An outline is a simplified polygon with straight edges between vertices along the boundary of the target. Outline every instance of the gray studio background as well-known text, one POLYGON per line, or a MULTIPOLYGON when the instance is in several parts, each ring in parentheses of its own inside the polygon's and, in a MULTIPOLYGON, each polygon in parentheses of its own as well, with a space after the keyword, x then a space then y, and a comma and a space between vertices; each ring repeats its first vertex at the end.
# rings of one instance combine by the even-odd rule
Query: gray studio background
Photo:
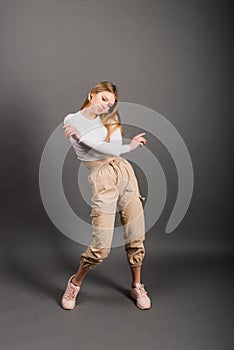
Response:
MULTIPOLYGON (((60 0, 36 1, 0 1, 1 75, 1 283, 1 342, 1 349, 62 349, 67 348, 92 349, 152 349, 231 349, 232 318, 231 313, 233 289, 231 278, 232 236, 231 215, 231 128, 232 124, 231 95, 231 18, 232 8, 229 1, 158 0, 154 1, 60 0), (136 103, 154 109, 168 119, 180 133, 190 153, 194 169, 194 191, 191 204, 183 221, 172 234, 165 234, 165 227, 176 197, 176 169, 168 152, 158 140, 151 138, 151 148, 157 156, 166 174, 168 189, 168 197, 162 215, 153 229, 147 233, 145 262, 142 271, 142 279, 152 299, 153 307, 146 311, 139 311, 128 296, 131 279, 130 272, 123 247, 114 248, 107 260, 85 279, 75 311, 67 312, 60 307, 60 300, 69 276, 77 270, 80 255, 86 247, 70 240, 53 225, 43 207, 39 189, 39 167, 41 155, 50 135, 67 114, 78 111, 88 91, 97 83, 104 80, 112 81, 119 89, 120 101, 136 103)), ((90 207, 80 206, 76 183, 79 164, 71 148, 67 156, 64 168, 64 188, 72 207, 88 221, 90 207)), ((146 186, 143 170, 135 167, 141 189, 146 186)), ((128 137, 135 135, 135 130, 128 128, 126 132, 128 137)))

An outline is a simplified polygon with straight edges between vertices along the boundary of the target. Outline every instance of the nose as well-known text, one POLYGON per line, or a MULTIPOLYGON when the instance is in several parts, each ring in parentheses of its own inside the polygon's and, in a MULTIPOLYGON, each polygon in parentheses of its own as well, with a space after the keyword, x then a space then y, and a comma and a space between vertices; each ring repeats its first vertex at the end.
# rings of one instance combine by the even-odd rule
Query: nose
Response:
POLYGON ((108 103, 104 103, 103 108, 105 109, 109 109, 110 107, 108 103))

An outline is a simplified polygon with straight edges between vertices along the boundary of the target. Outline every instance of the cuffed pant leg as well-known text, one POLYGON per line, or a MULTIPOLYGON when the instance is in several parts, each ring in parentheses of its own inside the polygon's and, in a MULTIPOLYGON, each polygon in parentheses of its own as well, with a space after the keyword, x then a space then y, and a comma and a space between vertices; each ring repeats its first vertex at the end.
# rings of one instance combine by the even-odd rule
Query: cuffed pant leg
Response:
POLYGON ((85 252, 81 254, 80 260, 80 264, 83 268, 84 270, 89 271, 93 270, 97 265, 102 263, 104 258, 105 259, 108 256, 110 252, 110 248, 96 248, 91 245, 91 246, 88 247, 85 252))
POLYGON ((127 259, 130 266, 131 267, 136 267, 141 266, 145 255, 145 248, 143 242, 145 238, 144 236, 140 238, 125 245, 125 250, 127 254, 127 259))

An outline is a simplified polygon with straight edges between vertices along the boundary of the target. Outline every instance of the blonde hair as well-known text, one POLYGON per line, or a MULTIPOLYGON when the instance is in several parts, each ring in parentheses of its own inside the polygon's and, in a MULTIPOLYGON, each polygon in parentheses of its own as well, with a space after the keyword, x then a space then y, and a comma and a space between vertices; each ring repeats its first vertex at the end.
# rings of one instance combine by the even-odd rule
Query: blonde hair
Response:
POLYGON ((110 141, 110 137, 114 131, 118 128, 120 128, 121 134, 123 138, 124 134, 123 129, 121 122, 121 120, 118 109, 118 104, 119 96, 118 91, 116 85, 108 81, 103 81, 94 86, 89 92, 87 96, 80 109, 81 110, 85 108, 89 107, 91 100, 91 95, 92 93, 96 94, 100 92, 107 91, 114 94, 115 98, 115 101, 113 105, 109 108, 108 112, 101 114, 100 115, 100 119, 103 124, 107 129, 107 135, 105 139, 105 141, 110 141))

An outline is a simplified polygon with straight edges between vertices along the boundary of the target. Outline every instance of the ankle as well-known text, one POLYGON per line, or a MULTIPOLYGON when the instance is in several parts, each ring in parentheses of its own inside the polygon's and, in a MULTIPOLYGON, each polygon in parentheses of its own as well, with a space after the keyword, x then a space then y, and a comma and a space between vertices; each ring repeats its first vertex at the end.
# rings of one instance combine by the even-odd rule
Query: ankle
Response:
POLYGON ((74 276, 71 281, 71 283, 75 285, 75 286, 79 286, 80 287, 82 283, 82 281, 77 281, 75 277, 76 276, 74 276))
POLYGON ((132 288, 135 288, 137 283, 141 283, 139 282, 134 282, 136 283, 132 283, 132 288))

